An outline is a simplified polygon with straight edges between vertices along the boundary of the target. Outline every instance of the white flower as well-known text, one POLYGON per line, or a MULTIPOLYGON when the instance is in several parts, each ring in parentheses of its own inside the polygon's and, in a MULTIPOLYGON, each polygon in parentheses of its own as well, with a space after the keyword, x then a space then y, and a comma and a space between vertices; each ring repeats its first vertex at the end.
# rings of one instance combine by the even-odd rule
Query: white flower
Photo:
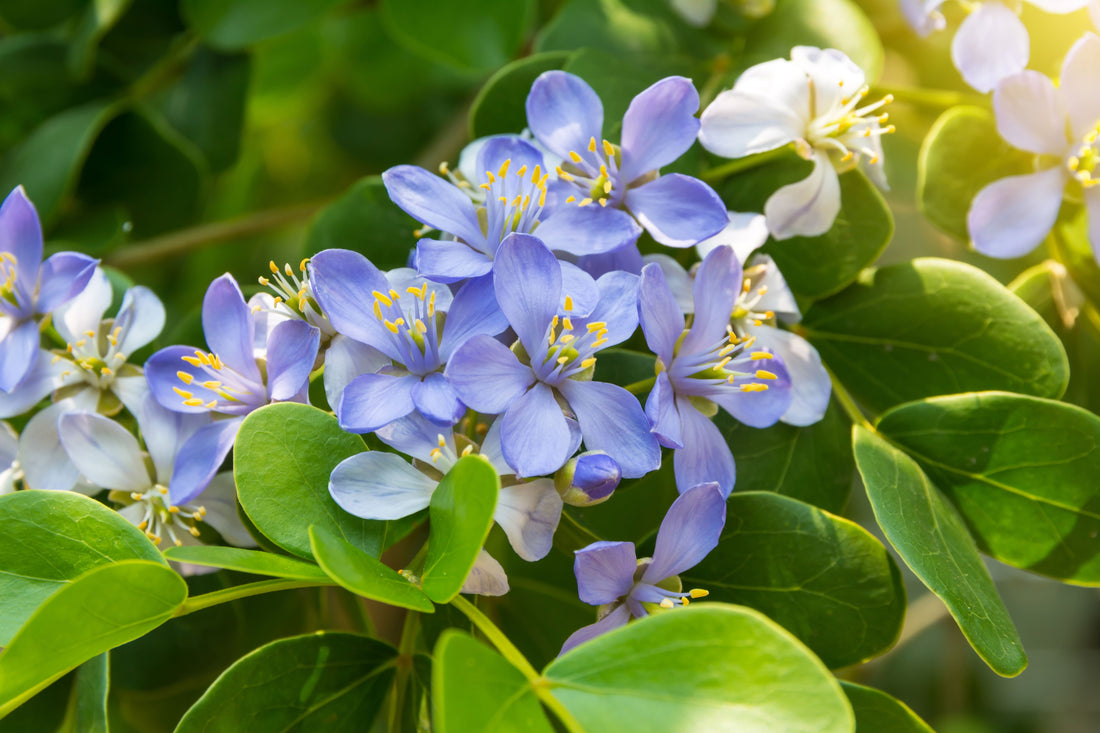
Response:
POLYGON ((720 94, 701 116, 700 142, 706 149, 721 156, 736 158, 775 149, 794 142, 798 154, 815 164, 810 175, 802 181, 782 187, 768 199, 764 212, 770 232, 776 239, 821 235, 830 229, 841 207, 838 175, 862 163, 869 177, 880 187, 886 188, 880 136, 893 131, 893 126, 883 126, 888 117, 879 110, 893 99, 888 96, 872 105, 858 106, 868 90, 863 71, 841 51, 801 46, 792 49, 791 60, 777 59, 749 68, 731 89, 720 94))
POLYGON ((18 437, 14 430, 6 423, 0 421, 0 496, 14 491, 14 484, 21 476, 21 470, 17 459, 18 437))
POLYGON ((1041 244, 1055 224, 1067 184, 1084 200, 1089 220, 1089 239, 1095 253, 1100 251, 1100 94, 1100 36, 1088 32, 1069 50, 1062 67, 1060 88, 1044 75, 1034 71, 1025 71, 1001 81, 994 91, 993 100, 998 132, 1009 144, 1053 162, 1033 173, 1013 176, 994 182, 980 191, 972 203, 967 218, 968 230, 976 250, 993 257, 1008 258, 1022 256, 1041 244))

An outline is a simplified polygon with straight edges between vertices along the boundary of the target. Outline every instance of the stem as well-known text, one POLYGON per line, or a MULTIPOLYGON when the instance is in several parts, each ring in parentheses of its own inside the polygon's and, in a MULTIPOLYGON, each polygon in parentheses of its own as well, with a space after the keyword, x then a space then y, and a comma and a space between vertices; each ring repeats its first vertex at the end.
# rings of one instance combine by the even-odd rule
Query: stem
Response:
POLYGON ((852 422, 861 426, 873 432, 877 432, 874 427, 859 408, 851 396, 831 370, 826 366, 832 385, 833 393, 852 422))
POLYGON ((651 390, 656 380, 656 376, 629 384, 624 388, 629 392, 633 394, 638 395, 645 393, 651 390))
POLYGON ((411 610, 407 610, 399 644, 399 651, 392 703, 389 730, 393 731, 401 730, 401 721, 408 678, 413 662, 413 652, 420 623, 420 613, 411 610))
POLYGON ((172 616, 177 617, 183 616, 218 605, 240 599, 272 592, 303 588, 335 586, 336 582, 283 579, 274 579, 245 584, 188 598, 176 611, 172 616))
POLYGON ((721 181, 732 175, 761 166, 774 160, 789 154, 789 146, 783 146, 772 150, 732 160, 719 166, 702 171, 699 177, 709 183, 721 181))
POLYGON ((986 97, 973 93, 944 90, 920 89, 908 87, 895 87, 887 85, 875 85, 874 94, 884 96, 888 94, 892 95, 896 101, 910 104, 916 106, 938 109, 944 109, 959 105, 971 105, 985 107, 989 107, 989 102, 986 97))

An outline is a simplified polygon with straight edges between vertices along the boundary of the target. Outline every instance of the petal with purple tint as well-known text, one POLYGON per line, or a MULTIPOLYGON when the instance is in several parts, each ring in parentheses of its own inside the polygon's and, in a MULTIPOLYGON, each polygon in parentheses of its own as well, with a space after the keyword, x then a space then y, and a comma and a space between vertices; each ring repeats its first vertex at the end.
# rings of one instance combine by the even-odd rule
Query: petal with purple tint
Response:
POLYGON ((765 214, 769 230, 778 241, 795 236, 815 237, 826 233, 833 225, 840 210, 841 200, 838 175, 826 155, 814 155, 812 172, 803 180, 783 186, 772 194, 765 203, 765 214))
POLYGON ((351 381, 362 374, 379 372, 383 367, 391 365, 391 360, 375 348, 338 333, 330 342, 325 352, 324 371, 323 377, 326 396, 329 405, 338 405, 344 389, 351 381))
MULTIPOLYGON (((1072 136, 1076 141, 1080 141, 1100 124, 1100 90, 1097 85, 1100 74, 1100 37, 1093 33, 1086 33, 1069 49, 1062 66, 1060 78, 1061 91, 1069 117, 1072 136)), ((1094 23, 1100 28, 1100 1, 1093 0, 1089 7, 1094 15, 1094 23)))
POLYGON ((1030 51, 1027 29, 1014 11, 1000 2, 984 2, 964 19, 957 30, 952 43, 951 55, 954 64, 968 84, 979 92, 988 93, 1003 79, 1024 70, 1027 65, 1030 51))
POLYGON ((421 415, 414 412, 404 418, 392 422, 375 432, 377 437, 387 445, 404 454, 425 462, 432 462, 432 453, 437 448, 443 448, 451 453, 455 453, 454 434, 452 430, 440 430, 439 426, 429 421, 421 415), (443 444, 441 447, 438 440, 443 437, 443 444))
POLYGON ((24 474, 24 484, 27 488, 39 490, 62 491, 73 490, 81 479, 81 473, 67 454, 59 434, 59 420, 62 415, 75 410, 90 412, 94 410, 98 391, 86 390, 77 394, 76 399, 67 399, 49 406, 34 416, 24 427, 20 439, 18 459, 24 474))
POLYGON ((43 235, 37 211, 26 195, 25 191, 20 184, 11 191, 0 205, 0 252, 10 253, 16 260, 17 283, 23 292, 29 294, 33 293, 37 284, 43 252, 43 235))
POLYGON ((606 331, 603 336, 604 342, 600 348, 608 348, 627 340, 637 330, 639 318, 639 277, 626 272, 610 272, 600 277, 596 284, 599 291, 599 300, 586 322, 604 322, 606 331))
POLYGON ((532 359, 546 353, 547 345, 547 330, 552 318, 557 314, 562 291, 562 275, 558 261, 539 239, 530 235, 512 234, 501 244, 493 274, 495 291, 500 307, 532 359))
POLYGON ((658 263, 651 263, 644 266, 639 283, 638 309, 640 324, 648 346, 666 366, 672 362, 676 342, 684 331, 685 319, 663 271, 658 263))
MULTIPOLYGON (((802 337, 790 332, 767 326, 762 326, 752 329, 752 335, 757 337, 757 346, 771 348, 784 363, 790 378, 790 405, 780 419, 789 425, 804 426, 816 423, 823 417, 828 406, 831 393, 831 381, 815 348, 802 337)), ((750 393, 745 396, 751 398, 755 393, 750 393)))
MULTIPOLYGON (((183 446, 199 429, 211 423, 210 413, 200 414, 179 413, 165 408, 146 390, 143 399, 134 400, 126 400, 127 407, 136 418, 145 447, 153 463, 157 481, 167 485, 172 475, 176 458, 183 446)), ((141 378, 135 376, 134 381, 141 378)))
POLYGON ((283 401, 293 399, 308 382, 317 354, 320 336, 319 329, 303 321, 294 319, 285 321, 275 326, 271 332, 266 351, 267 379, 268 394, 271 401, 283 401))
POLYGON ((724 389, 708 396, 739 421, 748 426, 758 428, 769 427, 774 424, 785 414, 792 404, 791 378, 784 363, 778 358, 752 361, 752 368, 770 373, 774 378, 759 378, 753 381, 767 386, 767 390, 748 392, 724 389))
POLYGON ((609 604, 627 595, 634 584, 634 575, 637 569, 636 546, 631 542, 597 541, 575 552, 574 572, 577 582, 579 599, 590 605, 609 604))
POLYGON ((445 362, 458 347, 474 336, 479 335, 495 336, 508 328, 508 322, 497 303, 494 292, 493 278, 488 275, 467 281, 459 290, 455 296, 448 311, 440 339, 439 352, 440 358, 445 362))
POLYGON ((1040 72, 1026 70, 1001 80, 993 91, 993 103, 998 131, 1002 138, 1018 149, 1041 154, 1064 156, 1069 145, 1066 132, 1066 107, 1063 101, 1063 96, 1048 77, 1040 72))
POLYGON ((652 425, 652 431, 657 437, 659 443, 665 447, 678 449, 683 447, 682 425, 673 387, 666 371, 658 375, 646 402, 645 413, 652 425))
POLYGON ((372 432, 397 419, 404 417, 415 409, 411 391, 421 380, 413 375, 396 376, 385 374, 367 374, 356 378, 344 390, 336 411, 341 429, 355 433, 367 433, 372 432))
POLYGON ((87 332, 98 333, 100 325, 113 299, 112 286, 105 273, 101 269, 96 269, 83 290, 54 312, 53 323, 59 334, 67 343, 74 343, 79 340, 88 338, 87 332))
POLYGON ((552 479, 538 479, 534 481, 501 488, 493 519, 504 530, 513 549, 520 557, 528 561, 536 561, 546 556, 552 547, 553 536, 561 516, 563 503, 552 479))
POLYGON ((671 76, 658 81, 633 98, 623 118, 621 139, 622 161, 620 171, 623 182, 629 183, 644 174, 672 163, 691 147, 698 134, 700 123, 695 114, 699 107, 699 95, 690 79, 678 76, 671 76))
POLYGON ((73 464, 85 478, 103 488, 128 492, 143 492, 151 487, 152 482, 144 463, 140 446, 132 434, 113 420, 94 413, 84 412, 70 412, 59 417, 57 428, 61 443, 73 464))
POLYGON ((735 480, 735 466, 733 456, 722 434, 710 419, 689 404, 683 402, 680 412, 683 428, 683 448, 674 452, 674 470, 677 488, 682 492, 701 483, 716 482, 727 497, 732 490, 735 480))
POLYGON ((487 172, 496 175, 507 160, 513 172, 524 166, 532 170, 536 165, 545 168, 542 153, 530 143, 517 136, 497 136, 489 139, 480 149, 476 160, 474 181, 480 183, 488 180, 487 172))
POLYGON ((457 422, 465 412, 466 407, 459 399, 454 389, 442 373, 434 372, 425 377, 419 382, 413 385, 411 395, 413 403, 417 411, 432 421, 441 425, 450 426, 457 422))
POLYGON ((414 260, 417 270, 423 276, 441 282, 449 283, 482 276, 490 272, 493 267, 493 259, 487 254, 458 241, 449 240, 422 239, 417 243, 414 260))
POLYGON ((551 474, 563 465, 569 458, 572 439, 566 419, 549 386, 539 382, 509 406, 503 417, 501 439, 503 456, 519 477, 531 477, 551 474))
POLYGON ((386 293, 390 285, 384 274, 359 253, 340 249, 328 249, 314 256, 310 261, 311 285, 319 305, 337 332, 378 349, 393 359, 401 360, 402 355, 393 342, 391 335, 373 313, 375 301, 374 292, 386 293))
POLYGON ((18 325, 0 340, 0 391, 11 394, 16 392, 20 385, 31 373, 38 357, 40 337, 37 323, 31 319, 18 325))
POLYGON ((602 104, 598 96, 587 83, 577 76, 561 71, 546 71, 535 80, 525 103, 528 125, 540 143, 556 154, 564 158, 572 151, 583 154, 587 149, 591 138, 602 139, 603 111, 602 104))
POLYGON ((115 320, 115 327, 120 328, 118 347, 118 351, 128 356, 134 352, 152 342, 160 333, 164 326, 166 317, 164 306, 158 297, 149 289, 142 286, 136 286, 126 291, 115 320))
POLYGON ((202 494, 202 505, 206 512, 203 517, 203 522, 214 528, 226 542, 237 547, 256 547, 257 544, 242 522, 237 507, 237 492, 232 472, 216 474, 202 494))
POLYGON ((618 462, 624 478, 637 478, 659 467, 661 458, 660 448, 650 428, 650 423, 637 399, 624 389, 616 385, 595 381, 583 382, 567 379, 558 387, 577 417, 588 450, 602 450, 618 462))
POLYGON ((208 288, 203 301, 202 312, 203 330, 210 350, 220 358, 222 362, 243 376, 257 383, 262 383, 262 378, 256 364, 253 349, 254 325, 251 312, 236 281, 227 273, 214 280, 208 288))
POLYGON ((494 415, 503 413, 536 379, 530 367, 521 364, 513 352, 498 341, 488 336, 481 335, 473 337, 456 350, 449 360, 445 370, 445 375, 462 401, 473 409, 481 413, 494 415))
POLYGON ((426 508, 438 483, 419 471, 398 455, 374 451, 367 451, 347 458, 334 469, 330 477, 329 490, 335 502, 346 511, 356 516, 367 519, 392 520, 404 517, 426 508))
POLYGON ((588 273, 576 265, 563 260, 559 260, 562 278, 561 298, 558 305, 559 312, 574 319, 588 317, 596 306, 601 297, 600 290, 594 278, 588 273))
POLYGON ((97 260, 82 254, 71 252, 62 252, 53 255, 44 262, 39 273, 39 286, 36 309, 40 313, 48 313, 68 302, 85 288, 96 269, 97 260))
POLYGON ((169 501, 176 506, 187 504, 197 497, 206 488, 231 450, 243 418, 232 418, 213 422, 196 430, 182 447, 176 457, 169 486, 169 501))
POLYGON ((506 574, 502 566, 489 553, 482 549, 476 559, 474 565, 462 586, 460 593, 488 596, 501 596, 508 593, 509 587, 506 574))
MULTIPOLYGON (((622 271, 637 275, 640 275, 644 262, 643 258, 636 244, 632 243, 602 254, 577 257, 577 265, 595 278, 614 271, 622 271)), ((633 219, 627 215, 640 234, 641 229, 633 219)))
POLYGON ((752 252, 764 244, 769 235, 765 216, 761 214, 728 212, 729 221, 725 228, 717 234, 697 244, 696 251, 702 259, 715 247, 724 245, 732 247, 739 260, 744 263, 752 252))
POLYGON ((414 219, 431 227, 458 237, 476 249, 486 252, 487 245, 479 223, 475 207, 469 197, 458 188, 446 180, 420 167, 409 165, 399 165, 382 173, 383 182, 392 200, 414 219))
POLYGON ((538 225, 536 233, 550 249, 569 253, 578 256, 602 254, 633 244, 642 233, 642 229, 634 219, 624 211, 611 207, 563 205, 556 209, 538 225))
MULTIPOLYGON (((15 417, 26 412, 51 393, 65 385, 78 383, 83 379, 72 371, 72 363, 67 360, 54 361, 54 353, 38 348, 33 365, 22 383, 10 392, 0 392, 0 418, 15 417)), ((7 342, 0 342, 0 365, 6 355, 7 342)), ((37 347, 37 328, 36 332, 35 347, 37 347)))
POLYGON ((695 308, 692 326, 681 344, 681 353, 687 355, 707 350, 726 337, 727 330, 737 297, 741 289, 741 268, 731 248, 719 247, 712 251, 703 261, 696 274, 693 285, 693 300, 695 308))
POLYGON ((147 361, 144 368, 146 380, 155 399, 163 406, 176 412, 195 413, 206 413, 209 409, 201 405, 196 406, 183 404, 185 399, 174 390, 177 388, 183 389, 184 385, 177 373, 182 372, 190 375, 192 383, 196 380, 200 383, 208 378, 207 373, 183 360, 183 357, 194 357, 196 350, 188 346, 176 345, 167 347, 153 354, 147 361))
POLYGON ((625 205, 657 242, 674 247, 689 247, 721 231, 729 221, 725 205, 712 188, 699 179, 674 172, 638 187, 627 190, 625 205))
POLYGON ((1000 258, 1020 257, 1040 245, 1054 226, 1062 201, 1068 174, 1060 165, 1039 172, 1003 178, 983 188, 972 201, 967 217, 967 227, 975 249, 985 255, 1000 258))
POLYGON ((643 574, 642 582, 655 583, 688 570, 703 560, 718 544, 725 521, 726 510, 725 503, 726 496, 717 483, 710 482, 695 486, 685 491, 675 500, 663 519, 657 534, 652 561, 643 574))
POLYGON ((632 615, 626 605, 620 605, 609 613, 602 619, 593 624, 582 627, 567 638, 562 647, 559 656, 565 654, 575 647, 612 630, 626 625, 632 615))

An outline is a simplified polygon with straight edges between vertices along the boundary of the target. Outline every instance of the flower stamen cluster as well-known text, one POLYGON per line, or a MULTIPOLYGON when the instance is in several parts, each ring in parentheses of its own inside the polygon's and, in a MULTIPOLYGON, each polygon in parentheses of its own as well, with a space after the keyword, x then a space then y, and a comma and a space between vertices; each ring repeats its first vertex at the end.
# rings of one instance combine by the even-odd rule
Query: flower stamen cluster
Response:
POLYGON ((1085 135, 1081 143, 1066 159, 1066 166, 1072 176, 1086 189, 1095 186, 1100 183, 1100 179, 1097 175, 1097 169, 1100 165, 1100 127, 1085 135))
POLYGON ((479 218, 484 217, 483 228, 487 238, 501 240, 512 232, 529 233, 534 231, 539 223, 539 217, 546 203, 547 183, 549 176, 538 163, 534 165, 528 179, 528 165, 522 165, 509 176, 512 158, 504 160, 496 174, 491 171, 484 172, 488 182, 480 183, 479 188, 485 191, 484 208, 479 211, 479 218))
MULTIPOLYGON (((168 500, 168 487, 158 484, 145 492, 131 492, 129 497, 135 503, 143 503, 145 513, 137 525, 154 544, 159 545, 165 536, 177 547, 183 544, 176 531, 185 532, 197 538, 201 533, 196 524, 202 522, 207 512, 205 507, 187 505, 179 506, 171 504, 168 500)), ((117 495, 121 492, 112 492, 117 495)))
POLYGON ((582 192, 582 198, 579 202, 574 195, 566 198, 566 203, 575 203, 581 208, 596 202, 603 208, 610 202, 617 202, 620 197, 615 191, 620 180, 621 150, 604 138, 601 147, 594 136, 589 139, 587 151, 592 157, 571 150, 568 154, 569 160, 556 168, 560 179, 572 184, 582 192))

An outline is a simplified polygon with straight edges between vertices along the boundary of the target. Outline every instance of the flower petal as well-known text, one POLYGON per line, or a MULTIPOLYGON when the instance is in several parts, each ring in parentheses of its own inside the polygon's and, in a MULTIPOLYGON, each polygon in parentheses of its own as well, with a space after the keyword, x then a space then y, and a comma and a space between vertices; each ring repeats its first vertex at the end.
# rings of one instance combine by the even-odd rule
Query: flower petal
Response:
POLYGON ((694 116, 699 107, 699 95, 690 79, 679 76, 671 76, 658 81, 634 97, 623 118, 621 139, 622 161, 620 172, 623 181, 629 184, 642 175, 672 163, 691 147, 699 133, 700 121, 694 116))
POLYGON ((472 338, 456 350, 447 363, 445 374, 461 400, 473 409, 481 413, 494 415, 503 413, 514 401, 520 397, 535 380, 532 370, 521 363, 510 349, 489 336, 481 335, 472 338))
POLYGON ((144 463, 140 447, 132 434, 113 420, 94 413, 84 412, 70 412, 58 418, 57 431, 60 436, 60 441, 73 464, 85 478, 103 488, 131 492, 142 492, 151 488, 152 482, 144 463))
POLYGON ((204 334, 211 351, 220 357, 221 361, 245 377, 257 383, 262 383, 262 378, 256 365, 253 349, 254 326, 251 312, 236 281, 228 273, 214 280, 208 288, 203 301, 202 316, 204 334))
POLYGON ((15 257, 17 266, 17 281, 21 289, 28 294, 33 293, 37 284, 43 251, 43 236, 40 222, 36 209, 27 196, 23 186, 19 184, 8 194, 0 206, 0 252, 6 252, 15 257))
POLYGON ((202 520, 215 529, 227 543, 237 547, 256 547, 257 544, 242 522, 237 507, 237 493, 232 473, 226 472, 215 475, 201 496, 202 505, 206 512, 202 520))
POLYGON ((493 518, 505 532, 514 551, 522 558, 528 561, 536 561, 546 556, 552 547, 553 536, 561 517, 563 502, 551 479, 539 479, 534 481, 501 488, 493 518))
POLYGON ((1063 156, 1068 148, 1066 129, 1066 109, 1062 95, 1046 75, 1035 71, 1025 70, 999 81, 992 94, 998 132, 1007 142, 1019 149, 1036 153, 1063 156))
POLYGON ((542 154, 535 146, 518 136, 497 136, 489 139, 480 149, 477 157, 474 180, 479 183, 488 181, 487 172, 497 174, 507 160, 513 172, 522 167, 533 169, 536 165, 545 168, 542 154))
MULTIPOLYGON (((1100 77, 1100 36, 1090 32, 1083 35, 1069 50, 1062 65, 1060 80, 1062 95, 1068 112, 1072 134, 1076 141, 1080 141, 1100 124, 1100 91, 1096 82, 1100 77)), ((1095 0, 1090 6, 1096 25, 1100 28, 1100 3, 1095 0)))
POLYGON ((494 292, 493 277, 483 276, 465 283, 456 294, 448 312, 440 340, 439 351, 441 360, 446 361, 459 346, 474 336, 479 335, 495 336, 508 328, 508 321, 498 306, 494 292))
POLYGON ((367 519, 394 520, 413 514, 427 507, 438 483, 415 468, 398 455, 374 451, 367 451, 347 458, 334 469, 330 477, 329 490, 335 502, 346 511, 356 516, 367 519))
POLYGON ((62 252, 53 255, 44 262, 39 273, 39 284, 36 310, 41 313, 48 313, 67 303, 85 288, 96 269, 97 260, 82 254, 73 252, 62 252))
POLYGON ((685 320, 678 303, 659 264, 654 262, 646 265, 643 269, 639 284, 639 293, 637 303, 640 323, 648 346, 666 366, 672 362, 676 342, 684 331, 685 320))
POLYGON ((499 306, 533 360, 547 351, 546 331, 553 317, 557 314, 562 288, 561 269, 556 258, 538 238, 529 235, 511 234, 501 244, 493 274, 495 290, 499 306))
POLYGON ((324 372, 323 377, 326 396, 329 405, 338 405, 344 389, 351 381, 362 374, 379 372, 383 367, 391 365, 391 360, 379 351, 370 346, 338 333, 330 342, 325 352, 324 372))
POLYGON ((101 269, 96 269, 83 290, 55 312, 53 322, 60 336, 68 343, 74 343, 79 340, 88 338, 87 332, 98 332, 100 324, 112 302, 112 287, 105 273, 101 269))
POLYGON ((1039 246, 1054 226, 1062 201, 1067 175, 1062 167, 1058 166, 1035 173, 1008 177, 988 185, 979 192, 971 204, 967 217, 967 227, 975 249, 985 255, 1000 258, 1020 257, 1039 246))
POLYGON ((748 263, 748 268, 763 268, 763 274, 758 278, 754 275, 754 285, 759 289, 766 288, 764 293, 757 302, 756 309, 774 312, 780 320, 786 323, 798 323, 801 319, 801 314, 795 298, 778 267, 770 256, 762 254, 756 254, 748 263))
POLYGON ((476 278, 487 274, 492 270, 493 260, 489 255, 460 241, 450 240, 421 239, 417 244, 414 259, 416 268, 421 275, 440 282, 455 282, 469 278, 476 278))
POLYGON ((177 506, 189 503, 206 488, 231 450, 243 418, 232 418, 213 422, 198 429, 184 444, 177 455, 169 485, 169 499, 172 504, 177 506))
POLYGON ((667 372, 663 372, 657 376, 653 387, 646 401, 645 412, 652 425, 652 430, 661 445, 671 448, 683 448, 682 424, 675 398, 674 390, 667 372))
MULTIPOLYGON (((28 319, 17 326, 0 340, 0 391, 16 395, 22 382, 29 377, 39 357, 40 336, 37 322, 28 319)), ((24 410, 20 409, 17 413, 6 409, 3 417, 13 416, 24 410)), ((24 409, 29 409, 38 399, 26 405, 24 409)))
POLYGON ((148 288, 141 286, 136 286, 126 291, 115 320, 115 327, 121 328, 119 335, 118 351, 127 356, 152 342, 162 331, 166 318, 164 306, 158 297, 148 288))
POLYGON ((1096 260, 1100 265, 1100 188, 1092 187, 1084 191, 1084 197, 1088 219, 1088 238, 1096 260))
POLYGON ((677 488, 682 492, 701 483, 716 482, 724 494, 728 495, 734 486, 735 478, 734 458, 723 436, 711 420, 685 401, 679 404, 683 430, 684 448, 674 451, 674 470, 677 488))
POLYGON ((701 259, 716 247, 723 245, 732 246, 740 262, 744 263, 752 252, 763 245, 769 236, 765 215, 753 213, 727 212, 730 220, 722 231, 696 245, 696 250, 701 259))
POLYGON ((567 379, 558 387, 576 415, 587 449, 605 451, 621 466, 623 478, 637 478, 659 467, 661 459, 660 448, 650 428, 650 423, 637 399, 624 389, 616 385, 595 381, 583 382, 567 379))
POLYGON ((377 437, 387 445, 408 456, 427 462, 432 462, 432 452, 438 447, 443 447, 453 454, 455 450, 453 431, 444 430, 418 413, 411 413, 406 417, 392 422, 375 432, 377 437), (444 442, 443 446, 439 446, 439 440, 442 436, 444 442))
POLYGON ((390 284, 383 273, 359 253, 340 249, 328 249, 314 256, 310 262, 310 281, 319 305, 337 332, 380 350, 392 359, 400 360, 402 356, 393 343, 390 334, 372 312, 375 301, 374 292, 387 292, 390 284))
POLYGON ((688 570, 701 562, 718 543, 725 521, 726 509, 725 502, 727 494, 721 490, 718 484, 712 482, 698 485, 686 490, 675 500, 663 519, 657 534, 653 558, 642 577, 642 582, 655 583, 688 570))
POLYGON ((388 374, 366 374, 356 378, 344 390, 336 411, 341 429, 355 433, 366 433, 373 432, 391 422, 407 415, 415 409, 412 394, 413 387, 419 383, 420 379, 412 375, 396 376, 388 374))
POLYGON ((575 552, 574 572, 577 582, 579 599, 590 605, 609 604, 627 595, 634 583, 634 575, 637 570, 636 548, 632 542, 597 541, 575 552))
POLYGON ((790 407, 782 414, 781 420, 789 425, 806 426, 818 422, 826 413, 831 393, 831 381, 815 348, 802 337, 790 332, 767 326, 753 328, 752 333, 757 339, 757 345, 774 351, 784 364, 790 377, 791 391, 790 407))
POLYGON ((520 477, 531 477, 551 474, 563 465, 570 456, 573 441, 566 419, 554 396, 553 391, 548 385, 539 382, 512 403, 505 413, 502 424, 501 442, 504 458, 520 477))
POLYGON ((549 249, 579 256, 602 254, 633 244, 643 231, 634 218, 622 210, 610 207, 564 205, 554 210, 537 228, 537 235, 549 249))
POLYGON ((765 205, 765 214, 770 232, 777 240, 786 239, 795 236, 816 237, 830 230, 840 210, 841 201, 838 175, 825 155, 815 155, 811 174, 801 181, 783 186, 770 196, 765 205))
POLYGON ((460 591, 461 593, 488 596, 501 596, 507 594, 509 587, 506 574, 501 565, 482 548, 475 562, 460 591))
POLYGON ((157 481, 165 485, 169 482, 173 472, 176 458, 183 446, 199 429, 211 423, 211 414, 208 412, 201 414, 180 413, 164 408, 147 390, 144 398, 136 403, 127 403, 128 407, 137 420, 141 435, 148 453, 153 462, 157 481))
POLYGON ((791 51, 792 62, 801 68, 813 83, 814 116, 829 116, 832 111, 839 110, 852 95, 858 94, 866 82, 864 71, 841 51, 834 49, 822 49, 810 46, 796 46, 791 51))
POLYGON ((602 103, 590 86, 579 77, 559 70, 554 70, 542 73, 534 82, 525 103, 528 125, 538 140, 554 153, 564 158, 572 151, 579 153, 586 151, 591 138, 602 139, 603 112, 602 103))
POLYGON ((963 20, 954 36, 951 53, 953 62, 966 82, 979 92, 988 93, 1003 79, 1024 70, 1027 65, 1030 51, 1027 29, 1013 10, 1000 2, 984 2, 963 20))
POLYGON ((627 340, 637 330, 639 317, 638 304, 638 276, 625 272, 610 272, 600 277, 596 283, 600 298, 585 320, 586 323, 601 322, 605 324, 606 332, 603 336, 604 342, 599 348, 608 348, 627 340))
POLYGON ((674 247, 688 247, 721 231, 729 221, 725 205, 710 186, 698 179, 674 172, 638 187, 627 190, 625 205, 657 242, 674 247))
POLYGON ((389 169, 382 174, 382 180, 392 200, 414 219, 440 231, 454 235, 484 253, 487 245, 477 217, 475 206, 467 195, 448 181, 420 167, 409 165, 400 165, 389 169))
POLYGON ((266 350, 267 382, 268 394, 272 401, 292 400, 307 384, 317 355, 320 337, 320 330, 304 321, 294 319, 281 322, 272 329, 266 350))
POLYGON ((777 422, 789 409, 792 403, 792 394, 791 379, 785 364, 777 358, 752 361, 753 368, 770 372, 777 378, 756 381, 769 387, 765 391, 745 392, 726 389, 708 396, 739 421, 751 427, 760 428, 769 427, 777 422))
POLYGON ((580 628, 565 641, 558 656, 565 654, 577 646, 610 631, 625 625, 631 617, 631 613, 626 605, 620 605, 609 613, 602 619, 593 624, 580 628))
POLYGON ((693 285, 694 316, 691 328, 681 343, 681 354, 694 354, 713 347, 726 333, 734 306, 741 289, 741 267, 731 248, 719 247, 707 255, 697 271, 693 285))
POLYGON ((34 416, 24 427, 20 440, 18 460, 24 473, 24 483, 27 488, 42 490, 73 490, 81 480, 81 473, 70 458, 61 442, 58 425, 61 416, 76 409, 85 413, 95 408, 95 399, 86 391, 75 399, 68 399, 51 405, 34 416))
POLYGON ((744 73, 733 89, 720 93, 701 115, 700 142, 705 149, 717 155, 728 158, 738 158, 782 147, 804 136, 809 112, 810 87, 806 74, 796 65, 785 59, 776 59, 753 67, 744 73))
POLYGON ((432 421, 441 425, 452 425, 458 421, 466 411, 466 407, 459 399, 454 389, 442 373, 433 372, 414 385, 411 392, 412 401, 417 411, 432 421))
POLYGON ((160 404, 173 411, 191 413, 208 413, 208 408, 201 406, 191 406, 183 404, 184 398, 175 392, 174 388, 182 388, 183 384, 177 375, 182 371, 201 381, 207 379, 204 372, 184 361, 182 357, 193 357, 196 350, 188 346, 176 345, 159 350, 149 357, 144 367, 146 380, 153 395, 160 404))

